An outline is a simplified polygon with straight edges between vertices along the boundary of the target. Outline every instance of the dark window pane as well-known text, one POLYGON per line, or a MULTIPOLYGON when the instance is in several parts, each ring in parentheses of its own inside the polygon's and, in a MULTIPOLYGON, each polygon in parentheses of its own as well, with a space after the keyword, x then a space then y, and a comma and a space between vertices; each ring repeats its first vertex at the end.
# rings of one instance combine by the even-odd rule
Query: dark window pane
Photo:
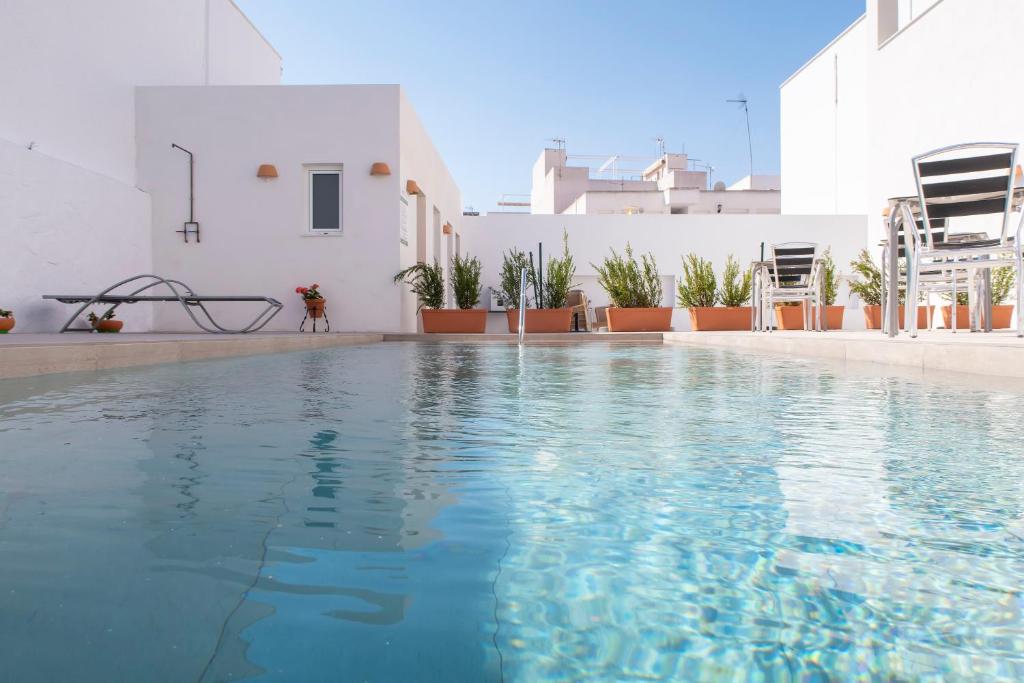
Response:
POLYGON ((312 229, 317 230, 340 230, 340 174, 332 173, 313 173, 312 178, 312 229))

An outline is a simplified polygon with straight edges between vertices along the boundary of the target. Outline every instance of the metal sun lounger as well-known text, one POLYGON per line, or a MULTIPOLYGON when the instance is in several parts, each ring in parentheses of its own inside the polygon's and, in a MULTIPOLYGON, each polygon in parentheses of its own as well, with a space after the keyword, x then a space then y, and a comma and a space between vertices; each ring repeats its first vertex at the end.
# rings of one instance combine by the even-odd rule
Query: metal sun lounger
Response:
POLYGON ((98 304, 111 304, 105 313, 115 310, 119 305, 146 302, 178 302, 197 326, 204 331, 212 333, 239 334, 260 331, 279 311, 284 305, 271 297, 259 296, 216 296, 198 295, 181 281, 148 274, 128 278, 112 285, 96 295, 68 294, 55 294, 43 295, 43 299, 55 300, 67 304, 81 304, 60 330, 61 334, 67 331, 79 331, 90 332, 93 328, 71 327, 77 318, 90 306, 98 304), (225 328, 216 321, 204 305, 205 302, 262 302, 268 305, 246 326, 239 329, 225 328), (146 283, 125 294, 114 294, 113 291, 123 286, 141 280, 146 283), (142 294, 159 285, 165 285, 170 292, 166 295, 142 294), (209 326, 199 319, 194 312, 197 307, 208 321, 209 326))

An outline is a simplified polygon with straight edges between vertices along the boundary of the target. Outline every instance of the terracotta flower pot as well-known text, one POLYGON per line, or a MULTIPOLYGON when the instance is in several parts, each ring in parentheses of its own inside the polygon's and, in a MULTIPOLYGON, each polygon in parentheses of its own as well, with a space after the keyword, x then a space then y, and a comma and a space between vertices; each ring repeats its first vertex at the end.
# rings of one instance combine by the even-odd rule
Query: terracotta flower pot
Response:
POLYGON ((123 321, 110 319, 111 320, 98 320, 93 323, 93 328, 100 333, 116 333, 120 332, 123 326, 123 321))
POLYGON ((688 309, 692 331, 750 331, 752 327, 752 312, 751 307, 701 307, 688 309))
POLYGON ((671 318, 673 309, 668 307, 648 308, 630 308, 608 307, 606 311, 609 332, 671 331, 671 318))
MULTIPOLYGON (((864 305, 863 310, 865 321, 865 325, 867 329, 876 330, 881 329, 881 305, 864 305)), ((927 306, 918 306, 918 314, 917 325, 919 329, 927 329, 928 321, 927 306)), ((905 307, 901 304, 898 311, 899 323, 901 329, 905 328, 905 307)))
MULTIPOLYGON (((804 324, 803 311, 806 304, 800 302, 800 306, 776 306, 776 319, 779 330, 804 330, 804 324)), ((826 325, 828 330, 840 330, 843 326, 844 306, 837 306, 831 305, 825 307, 826 325)), ((812 329, 815 322, 812 317, 812 329)))
POLYGON ((825 306, 826 312, 826 316, 827 328, 830 330, 841 330, 843 327, 844 312, 845 306, 829 305, 825 306))
POLYGON ((486 328, 487 309, 425 309, 421 309, 421 315, 424 333, 484 333, 486 328))
MULTIPOLYGON (((992 305, 992 329, 1005 329, 1009 328, 1014 305, 992 305)), ((957 324, 956 329, 969 329, 970 323, 969 307, 965 305, 958 305, 956 313, 957 315, 957 324)), ((944 326, 947 329, 951 329, 952 319, 952 308, 949 304, 940 308, 944 326)))
MULTIPOLYGON (((560 308, 556 309, 527 309, 525 314, 526 320, 525 329, 526 333, 566 333, 570 331, 572 320, 573 308, 560 308)), ((508 328, 510 333, 518 333, 519 313, 518 309, 506 309, 508 328)))
POLYGON ((320 298, 316 299, 304 299, 308 315, 311 318, 319 319, 323 317, 326 300, 325 298, 320 298))
POLYGON ((15 327, 15 317, 7 317, 5 318, 0 318, 0 334, 5 334, 15 327))
POLYGON ((804 303, 799 305, 793 306, 789 306, 775 305, 775 316, 777 329, 787 331, 804 329, 804 303))

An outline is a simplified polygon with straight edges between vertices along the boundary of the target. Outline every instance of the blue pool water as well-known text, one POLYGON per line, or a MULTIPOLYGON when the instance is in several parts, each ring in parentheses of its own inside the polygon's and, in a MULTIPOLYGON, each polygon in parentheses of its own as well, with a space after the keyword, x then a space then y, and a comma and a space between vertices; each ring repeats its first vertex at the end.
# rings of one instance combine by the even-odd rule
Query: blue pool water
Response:
POLYGON ((670 346, 515 347, 390 344, 0 383, 0 679, 15 681, 224 681, 927 680, 1024 678, 1024 445, 1020 427, 1022 393, 837 368, 792 359, 670 346))

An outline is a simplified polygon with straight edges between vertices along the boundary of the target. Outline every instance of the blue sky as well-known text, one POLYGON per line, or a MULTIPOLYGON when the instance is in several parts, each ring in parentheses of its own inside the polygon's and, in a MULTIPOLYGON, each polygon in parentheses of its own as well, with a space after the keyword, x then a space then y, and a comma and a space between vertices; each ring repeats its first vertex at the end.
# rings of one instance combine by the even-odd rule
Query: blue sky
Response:
POLYGON ((550 137, 566 138, 569 154, 657 155, 654 137, 664 137, 668 151, 682 151, 715 165, 714 179, 732 182, 748 173, 746 131, 742 111, 724 101, 742 92, 750 99, 755 173, 779 172, 779 84, 864 11, 864 0, 687 0, 638 2, 593 0, 492 2, 400 0, 373 2, 238 0, 239 4, 284 57, 284 83, 401 83, 463 192, 464 203, 484 211, 493 210, 501 193, 529 193, 531 166, 550 137))

